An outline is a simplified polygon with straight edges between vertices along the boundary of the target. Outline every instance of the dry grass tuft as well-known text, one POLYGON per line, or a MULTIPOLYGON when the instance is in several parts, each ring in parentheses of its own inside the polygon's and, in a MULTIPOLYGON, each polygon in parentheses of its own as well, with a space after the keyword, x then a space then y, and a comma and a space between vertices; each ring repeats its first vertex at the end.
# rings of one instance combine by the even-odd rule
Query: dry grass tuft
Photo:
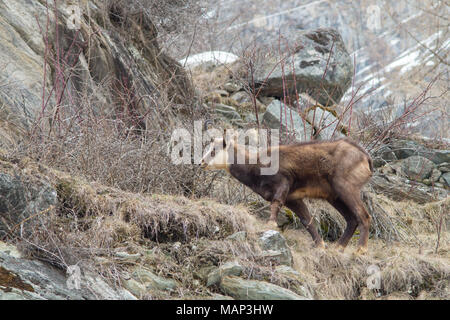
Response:
POLYGON ((312 249, 310 245, 304 245, 309 240, 306 234, 301 234, 300 230, 289 230, 286 235, 292 245, 295 267, 305 278, 312 287, 318 299, 365 299, 386 298, 390 295, 400 292, 410 299, 425 295, 429 298, 447 299, 450 297, 448 289, 448 282, 450 274, 449 255, 438 255, 431 253, 421 253, 417 248, 400 243, 389 245, 379 239, 370 241, 370 252, 363 256, 353 254, 355 247, 351 246, 343 253, 336 251, 332 246, 325 250, 312 249), (371 266, 376 266, 380 269, 381 288, 374 290, 368 289, 367 280, 370 275, 367 270, 371 266))
POLYGON ((62 212, 72 211, 79 217, 109 217, 117 221, 137 226, 141 231, 144 237, 156 242, 179 241, 186 242, 192 239, 206 236, 212 238, 219 238, 244 229, 245 219, 242 215, 243 208, 233 208, 206 200, 192 200, 182 197, 163 195, 148 195, 131 193, 108 187, 95 183, 88 184, 84 181, 66 177, 58 179, 57 188, 60 201, 63 205, 62 212))

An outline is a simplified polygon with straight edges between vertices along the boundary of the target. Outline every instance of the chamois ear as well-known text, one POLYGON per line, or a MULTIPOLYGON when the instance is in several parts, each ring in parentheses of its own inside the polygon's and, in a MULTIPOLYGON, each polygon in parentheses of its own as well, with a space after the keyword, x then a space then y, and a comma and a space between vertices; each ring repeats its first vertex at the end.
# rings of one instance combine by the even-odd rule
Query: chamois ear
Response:
POLYGON ((232 143, 237 144, 238 140, 238 135, 240 134, 233 129, 225 129, 224 134, 224 146, 226 145, 230 146, 232 143))
POLYGON ((223 141, 223 147, 224 149, 227 145, 227 140, 228 134, 227 134, 229 130, 226 128, 224 128, 223 141))
POLYGON ((237 144, 237 142, 238 132, 237 132, 233 129, 229 129, 225 128, 224 130, 223 141, 223 147, 224 149, 229 147, 233 144, 237 144))

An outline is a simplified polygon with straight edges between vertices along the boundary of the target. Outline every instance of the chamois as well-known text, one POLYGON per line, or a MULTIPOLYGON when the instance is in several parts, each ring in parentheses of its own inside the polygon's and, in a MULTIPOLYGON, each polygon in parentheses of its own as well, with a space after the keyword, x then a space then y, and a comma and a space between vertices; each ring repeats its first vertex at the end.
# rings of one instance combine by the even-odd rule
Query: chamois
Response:
POLYGON ((249 152, 246 146, 238 144, 235 137, 229 140, 222 138, 216 138, 200 163, 201 167, 208 170, 225 169, 235 178, 271 203, 271 213, 269 223, 276 227, 276 219, 279 211, 283 205, 294 211, 313 239, 316 247, 324 247, 324 243, 319 234, 316 225, 303 200, 305 198, 319 198, 327 200, 345 219, 347 224, 345 231, 337 243, 339 247, 343 252, 358 226, 360 231, 357 253, 366 253, 371 218, 364 207, 360 193, 362 188, 371 178, 373 171, 372 160, 368 153, 361 147, 354 142, 347 138, 331 141, 313 141, 270 147, 266 150, 269 153, 278 147, 279 157, 279 168, 277 173, 272 175, 261 175, 261 169, 263 165, 258 154, 256 164, 249 164, 249 152), (236 160, 239 153, 245 160, 245 164, 238 164, 236 160))

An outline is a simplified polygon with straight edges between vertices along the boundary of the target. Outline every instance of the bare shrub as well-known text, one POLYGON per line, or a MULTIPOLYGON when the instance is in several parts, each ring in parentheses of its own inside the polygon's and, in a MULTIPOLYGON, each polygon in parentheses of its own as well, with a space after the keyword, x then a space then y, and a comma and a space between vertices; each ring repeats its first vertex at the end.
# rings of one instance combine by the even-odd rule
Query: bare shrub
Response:
POLYGON ((84 54, 88 64, 95 64, 98 57, 94 56, 97 47, 102 45, 101 37, 89 28, 74 32, 64 30, 64 35, 57 21, 62 17, 52 15, 58 8, 48 3, 47 24, 40 26, 45 45, 44 62, 52 72, 44 74, 41 110, 20 143, 10 152, 16 156, 28 156, 50 166, 111 186, 134 192, 164 193, 200 197, 208 194, 208 186, 212 176, 191 165, 177 166, 172 164, 168 153, 171 135, 174 129, 182 127, 192 131, 192 121, 203 117, 207 112, 193 94, 189 79, 177 62, 161 53, 157 39, 151 36, 157 34, 152 21, 163 16, 173 19, 184 10, 184 6, 196 2, 146 1, 111 1, 105 4, 105 26, 119 32, 118 41, 126 47, 126 42, 142 45, 150 75, 156 79, 132 79, 126 71, 105 75, 100 79, 91 79, 82 75, 87 71, 94 73, 90 76, 95 77, 94 66, 87 70, 79 63, 84 54), (150 95, 138 86, 152 87, 150 95), (81 42, 81 33, 90 40, 81 42), (56 36, 49 31, 56 29, 56 36), (156 11, 150 10, 155 7, 160 8, 156 11), (46 76, 52 79, 48 83, 46 76))

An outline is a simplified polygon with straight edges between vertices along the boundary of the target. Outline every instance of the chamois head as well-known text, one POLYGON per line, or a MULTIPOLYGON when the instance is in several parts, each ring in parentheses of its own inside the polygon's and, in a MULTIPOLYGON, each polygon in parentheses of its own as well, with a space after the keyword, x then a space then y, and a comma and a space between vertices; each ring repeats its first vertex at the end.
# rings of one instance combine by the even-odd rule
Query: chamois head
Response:
MULTIPOLYGON (((230 130, 226 130, 222 137, 215 138, 209 146, 201 161, 201 167, 207 170, 218 170, 223 169, 228 170, 229 165, 231 164, 234 158, 233 153, 234 149, 238 143, 239 139, 237 138, 248 138, 248 144, 251 146, 256 146, 258 142, 258 133, 256 129, 251 129, 240 135, 239 131, 230 130)), ((206 123, 205 126, 206 129, 206 123)))
POLYGON ((200 165, 202 169, 209 170, 218 170, 223 169, 227 170, 230 163, 230 148, 232 148, 236 142, 237 134, 233 134, 229 139, 226 139, 226 133, 223 137, 217 138, 210 144, 203 157, 200 165))
POLYGON ((206 152, 201 161, 201 168, 204 168, 206 170, 212 170, 227 169, 229 162, 229 154, 228 150, 231 144, 232 139, 227 143, 226 139, 222 138, 215 138, 213 142, 210 145, 206 152))

